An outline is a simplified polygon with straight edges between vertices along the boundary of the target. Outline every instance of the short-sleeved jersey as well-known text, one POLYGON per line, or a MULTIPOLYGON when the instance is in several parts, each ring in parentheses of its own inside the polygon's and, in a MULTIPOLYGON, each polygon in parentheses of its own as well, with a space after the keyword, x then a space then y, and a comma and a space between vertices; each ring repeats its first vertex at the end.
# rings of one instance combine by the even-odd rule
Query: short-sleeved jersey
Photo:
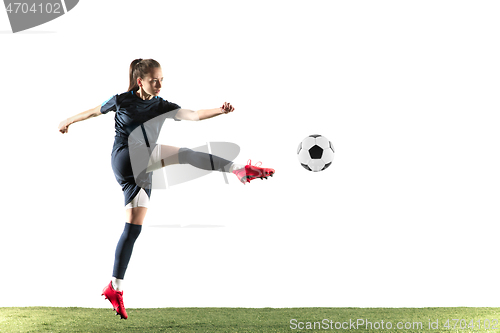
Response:
POLYGON ((124 93, 115 95, 110 98, 101 105, 101 113, 105 114, 111 111, 115 111, 115 138, 121 140, 115 140, 115 143, 120 142, 126 142, 132 132, 138 127, 148 122, 148 134, 149 144, 155 144, 158 138, 163 123, 166 118, 172 118, 176 120, 175 116, 180 108, 177 104, 169 102, 157 96, 149 100, 144 100, 139 97, 133 92, 126 92, 124 93))
POLYGON ((151 196, 152 180, 152 172, 148 173, 146 171, 150 155, 156 144, 162 126, 167 117, 177 120, 175 116, 180 108, 177 104, 169 102, 159 97, 155 97, 150 100, 143 100, 134 93, 129 91, 118 95, 114 95, 101 105, 101 113, 105 114, 111 111, 115 111, 115 138, 111 158, 112 166, 116 179, 121 186, 124 193, 126 206, 143 187, 147 194, 151 196))

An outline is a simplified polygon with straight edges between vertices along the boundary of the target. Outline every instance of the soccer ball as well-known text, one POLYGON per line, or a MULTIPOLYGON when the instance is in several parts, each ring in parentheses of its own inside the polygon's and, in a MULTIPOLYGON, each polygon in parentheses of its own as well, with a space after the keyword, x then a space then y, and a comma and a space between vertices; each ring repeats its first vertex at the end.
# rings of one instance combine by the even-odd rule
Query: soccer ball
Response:
POLYGON ((334 152, 333 146, 327 138, 321 135, 311 135, 307 137, 299 144, 297 152, 299 161, 305 169, 316 172, 324 170, 330 166, 333 160, 334 152))

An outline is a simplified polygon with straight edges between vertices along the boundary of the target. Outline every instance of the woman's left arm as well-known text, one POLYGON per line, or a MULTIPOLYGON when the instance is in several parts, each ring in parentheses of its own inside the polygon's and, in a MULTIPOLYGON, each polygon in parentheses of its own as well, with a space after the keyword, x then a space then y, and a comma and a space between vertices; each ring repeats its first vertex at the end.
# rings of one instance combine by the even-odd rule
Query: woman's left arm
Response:
POLYGON ((234 107, 229 103, 225 102, 223 106, 218 108, 210 109, 204 109, 196 111, 185 109, 179 109, 175 117, 180 120, 187 120, 196 121, 208 119, 222 114, 226 114, 234 111, 234 107))

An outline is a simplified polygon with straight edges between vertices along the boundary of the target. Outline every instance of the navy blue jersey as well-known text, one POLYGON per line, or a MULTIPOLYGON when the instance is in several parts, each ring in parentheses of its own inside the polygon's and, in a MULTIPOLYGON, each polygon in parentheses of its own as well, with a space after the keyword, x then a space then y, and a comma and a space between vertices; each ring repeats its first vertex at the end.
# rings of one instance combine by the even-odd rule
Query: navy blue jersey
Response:
POLYGON ((101 113, 105 114, 111 111, 115 111, 115 137, 128 138, 134 129, 150 120, 154 118, 162 120, 149 123, 154 123, 156 130, 148 133, 150 144, 156 143, 162 125, 165 118, 172 118, 176 120, 175 116, 180 107, 179 105, 167 101, 162 98, 157 96, 149 100, 144 100, 139 97, 133 92, 128 92, 114 95, 101 105, 101 113))
POLYGON ((167 117, 176 120, 175 116, 180 108, 177 104, 169 102, 159 97, 155 97, 150 100, 143 100, 133 92, 127 92, 111 97, 101 105, 101 113, 105 114, 111 111, 115 111, 115 139, 112 152, 112 166, 116 179, 124 192, 126 205, 135 197, 141 188, 145 188, 147 195, 151 196, 151 187, 152 173, 145 173, 149 155, 156 144, 163 124, 167 117), (136 172, 135 177, 130 157, 134 154, 134 168, 137 169, 137 157, 139 153, 140 159, 140 166, 141 172, 136 172), (148 147, 145 150, 140 146, 148 147))

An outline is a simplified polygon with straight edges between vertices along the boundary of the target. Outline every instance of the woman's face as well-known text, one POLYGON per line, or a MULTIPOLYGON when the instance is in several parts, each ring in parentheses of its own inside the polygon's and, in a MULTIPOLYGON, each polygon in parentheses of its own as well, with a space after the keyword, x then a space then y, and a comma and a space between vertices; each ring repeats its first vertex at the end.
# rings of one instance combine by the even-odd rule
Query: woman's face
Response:
POLYGON ((140 87, 142 85, 143 90, 150 95, 154 96, 158 96, 160 92, 161 86, 162 88, 163 76, 162 71, 160 67, 156 67, 158 68, 152 68, 149 74, 148 74, 143 78, 138 78, 140 87))

